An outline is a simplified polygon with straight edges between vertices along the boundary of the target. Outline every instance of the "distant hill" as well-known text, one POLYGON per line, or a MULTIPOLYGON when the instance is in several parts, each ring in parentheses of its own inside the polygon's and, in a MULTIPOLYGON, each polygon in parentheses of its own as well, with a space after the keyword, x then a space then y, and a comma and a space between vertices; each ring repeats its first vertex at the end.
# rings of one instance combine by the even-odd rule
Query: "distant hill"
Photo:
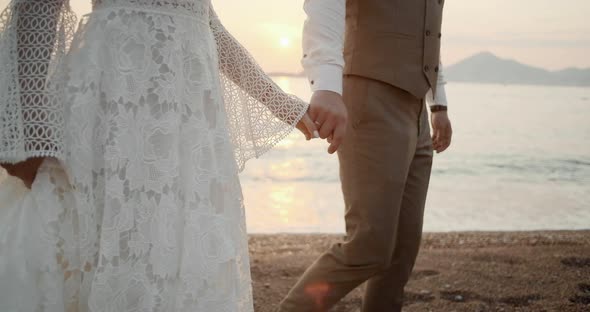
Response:
MULTIPOLYGON (((557 71, 549 71, 544 69, 523 64, 513 60, 500 58, 489 52, 482 52, 467 58, 453 65, 445 67, 444 70, 446 80, 451 81, 478 83, 541 85, 572 86, 590 86, 590 68, 584 69, 574 68, 570 68, 557 71)), ((283 72, 270 72, 269 76, 306 77, 304 72, 295 73, 283 72)))
POLYGON ((590 69, 584 69, 572 68, 556 71, 548 71, 544 69, 526 65, 512 60, 500 58, 489 52, 484 52, 472 56, 444 69, 445 77, 448 81, 453 81, 483 83, 516 84, 542 85, 579 86, 590 86, 590 69))
POLYGON ((268 72, 267 74, 272 77, 306 77, 305 73, 303 72, 296 73, 286 72, 268 72))

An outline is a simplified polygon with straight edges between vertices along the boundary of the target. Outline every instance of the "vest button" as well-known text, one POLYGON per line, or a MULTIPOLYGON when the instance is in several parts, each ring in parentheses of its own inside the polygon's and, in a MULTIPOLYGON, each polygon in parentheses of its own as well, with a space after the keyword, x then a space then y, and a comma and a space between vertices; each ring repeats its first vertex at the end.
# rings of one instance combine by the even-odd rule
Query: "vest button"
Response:
POLYGON ((440 39, 442 35, 441 33, 438 33, 438 38, 440 39))
POLYGON ((438 3, 442 5, 443 1, 444 0, 438 0, 438 3))
POLYGON ((315 81, 313 80, 311 80, 310 83, 312 85, 314 85, 315 81))
POLYGON ((440 71, 439 70, 439 68, 437 65, 434 70, 436 72, 440 71))
POLYGON ((425 66, 424 67, 424 71, 428 72, 430 69, 431 68, 427 65, 425 66))
POLYGON ((426 30, 425 34, 426 36, 430 36, 431 32, 428 30, 426 30))

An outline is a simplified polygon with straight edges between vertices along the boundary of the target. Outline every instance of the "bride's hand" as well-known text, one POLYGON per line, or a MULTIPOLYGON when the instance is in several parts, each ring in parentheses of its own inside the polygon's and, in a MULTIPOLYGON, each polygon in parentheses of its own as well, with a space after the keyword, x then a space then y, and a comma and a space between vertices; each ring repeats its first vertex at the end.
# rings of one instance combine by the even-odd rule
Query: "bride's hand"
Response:
POLYGON ((302 118, 298 123, 297 122, 296 128, 305 135, 306 139, 306 140, 310 140, 313 138, 319 138, 319 133, 317 127, 309 115, 307 111, 302 118))
POLYGON ((0 166, 6 170, 8 174, 16 177, 23 181, 26 187, 30 189, 36 177, 39 168, 44 159, 45 158, 30 158, 22 162, 15 164, 6 164, 2 163, 0 166))

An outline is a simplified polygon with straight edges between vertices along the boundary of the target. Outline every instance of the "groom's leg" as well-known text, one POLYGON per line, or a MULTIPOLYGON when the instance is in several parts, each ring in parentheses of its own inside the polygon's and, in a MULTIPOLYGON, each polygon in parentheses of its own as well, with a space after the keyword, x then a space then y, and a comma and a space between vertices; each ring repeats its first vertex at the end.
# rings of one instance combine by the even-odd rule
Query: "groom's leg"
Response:
POLYGON ((415 156, 412 161, 407 179, 400 211, 396 244, 391 264, 389 270, 372 278, 368 281, 362 311, 366 312, 385 311, 391 312, 400 311, 403 304, 403 296, 404 288, 410 277, 419 249, 422 231, 424 209, 431 171, 432 163, 432 145, 428 119, 428 115, 424 109, 422 116, 420 134, 415 156))
POLYGON ((345 99, 350 115, 351 124, 344 142, 339 150, 340 170, 346 210, 345 216, 347 237, 344 243, 335 245, 318 259, 303 275, 281 304, 279 311, 284 312, 290 311, 305 312, 326 311, 352 290, 370 278, 388 269, 394 252, 399 214, 409 169, 415 153, 418 136, 417 123, 420 107, 412 96, 401 90, 379 82, 356 77, 347 77, 345 81, 345 99))

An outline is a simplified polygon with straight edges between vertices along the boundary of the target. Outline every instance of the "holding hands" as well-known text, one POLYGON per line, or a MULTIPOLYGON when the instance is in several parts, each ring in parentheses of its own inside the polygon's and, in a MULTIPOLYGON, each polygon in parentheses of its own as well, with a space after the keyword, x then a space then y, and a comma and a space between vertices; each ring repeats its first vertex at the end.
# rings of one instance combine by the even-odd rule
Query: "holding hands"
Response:
POLYGON ((336 152, 343 140, 346 130, 348 117, 346 108, 340 94, 330 91, 319 90, 315 91, 311 99, 309 109, 297 126, 298 129, 305 135, 308 140, 312 138, 318 138, 327 139, 330 144, 328 149, 328 153, 332 154, 336 152))

